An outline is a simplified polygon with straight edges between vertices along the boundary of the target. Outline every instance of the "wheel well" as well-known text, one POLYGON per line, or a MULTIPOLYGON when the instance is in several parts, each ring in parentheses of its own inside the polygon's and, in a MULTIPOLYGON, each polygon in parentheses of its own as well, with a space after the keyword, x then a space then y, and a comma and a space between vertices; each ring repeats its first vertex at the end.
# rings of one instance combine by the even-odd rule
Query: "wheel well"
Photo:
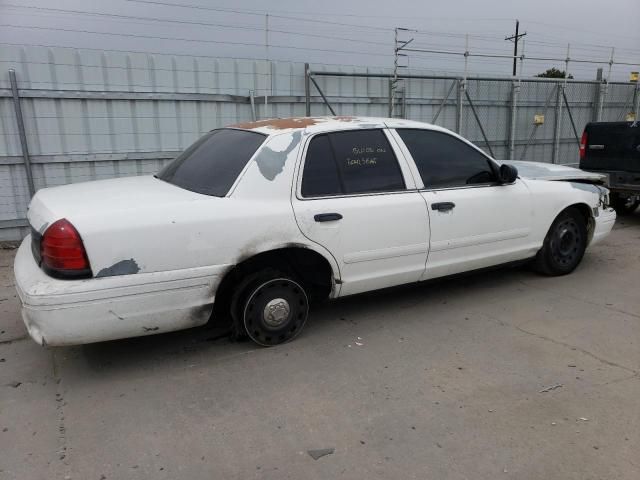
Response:
POLYGON ((287 247, 259 253, 238 263, 226 272, 216 291, 213 314, 216 319, 228 317, 232 295, 236 286, 248 274, 267 268, 272 268, 292 275, 302 283, 309 296, 311 303, 327 299, 333 289, 333 269, 325 257, 311 249, 302 247, 287 247))
POLYGON ((575 209, 579 211, 583 217, 585 221, 587 229, 588 239, 587 244, 590 243, 592 237, 594 232, 595 226, 595 222, 591 208, 587 204, 581 203, 571 205, 562 211, 565 211, 571 208, 575 209))

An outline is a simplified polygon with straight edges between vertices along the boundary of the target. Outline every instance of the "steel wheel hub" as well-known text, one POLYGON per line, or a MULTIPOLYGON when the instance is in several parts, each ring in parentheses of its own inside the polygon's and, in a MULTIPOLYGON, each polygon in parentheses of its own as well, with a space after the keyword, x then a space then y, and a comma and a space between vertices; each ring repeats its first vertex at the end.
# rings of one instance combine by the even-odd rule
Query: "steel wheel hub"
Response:
POLYGON ((287 321, 289 317, 291 309, 288 301, 283 298, 275 298, 267 303, 263 312, 263 317, 264 323, 270 327, 279 327, 287 321))
POLYGON ((572 251, 574 247, 575 241, 575 237, 573 232, 567 228, 563 228, 559 233, 559 253, 564 256, 569 255, 572 251))

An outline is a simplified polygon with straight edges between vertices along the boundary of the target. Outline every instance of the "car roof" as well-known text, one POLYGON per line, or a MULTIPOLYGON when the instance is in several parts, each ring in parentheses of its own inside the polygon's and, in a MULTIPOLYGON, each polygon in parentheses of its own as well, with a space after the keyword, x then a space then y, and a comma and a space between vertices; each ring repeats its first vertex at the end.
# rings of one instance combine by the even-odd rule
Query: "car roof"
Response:
POLYGON ((393 118, 350 116, 325 116, 323 117, 295 117, 268 119, 231 125, 227 128, 233 128, 254 131, 269 135, 277 135, 283 133, 289 133, 300 130, 310 134, 341 130, 383 128, 414 128, 429 129, 441 131, 448 131, 440 127, 422 122, 393 118))

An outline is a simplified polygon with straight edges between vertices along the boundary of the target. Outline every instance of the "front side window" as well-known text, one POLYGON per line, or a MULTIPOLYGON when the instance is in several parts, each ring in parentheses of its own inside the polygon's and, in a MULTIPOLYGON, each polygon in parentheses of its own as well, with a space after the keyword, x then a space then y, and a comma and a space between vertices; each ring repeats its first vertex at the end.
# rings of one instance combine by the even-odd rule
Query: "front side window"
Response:
POLYGON ((266 138, 263 134, 243 130, 225 129, 210 131, 194 143, 158 173, 157 178, 185 189, 207 195, 222 197, 226 195, 242 170, 266 138))
POLYGON ((426 188, 446 188, 493 183, 496 179, 488 158, 462 141, 446 133, 428 130, 412 129, 397 129, 398 133, 412 155, 426 188))
POLYGON ((311 140, 307 151, 302 180, 302 195, 306 197, 317 196, 398 191, 406 188, 400 167, 391 146, 382 130, 354 130, 318 135, 311 140))

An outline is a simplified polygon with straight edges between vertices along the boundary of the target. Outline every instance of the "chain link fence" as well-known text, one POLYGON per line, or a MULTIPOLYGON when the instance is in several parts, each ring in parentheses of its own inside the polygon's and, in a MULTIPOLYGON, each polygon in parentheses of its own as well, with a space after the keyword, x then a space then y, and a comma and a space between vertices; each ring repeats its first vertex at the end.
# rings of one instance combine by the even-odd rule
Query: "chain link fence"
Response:
POLYGON ((578 161, 578 139, 586 123, 593 120, 613 121, 626 119, 638 106, 638 89, 636 84, 556 80, 438 76, 412 70, 398 79, 394 99, 391 94, 392 70, 328 65, 313 69, 302 63, 217 59, 207 57, 159 55, 59 48, 17 47, 0 50, 0 178, 0 241, 21 239, 27 232, 26 210, 32 194, 41 188, 89 180, 154 173, 204 132, 229 124, 262 118, 316 115, 394 116, 436 124, 460 133, 498 159, 515 159, 572 164, 578 161))

